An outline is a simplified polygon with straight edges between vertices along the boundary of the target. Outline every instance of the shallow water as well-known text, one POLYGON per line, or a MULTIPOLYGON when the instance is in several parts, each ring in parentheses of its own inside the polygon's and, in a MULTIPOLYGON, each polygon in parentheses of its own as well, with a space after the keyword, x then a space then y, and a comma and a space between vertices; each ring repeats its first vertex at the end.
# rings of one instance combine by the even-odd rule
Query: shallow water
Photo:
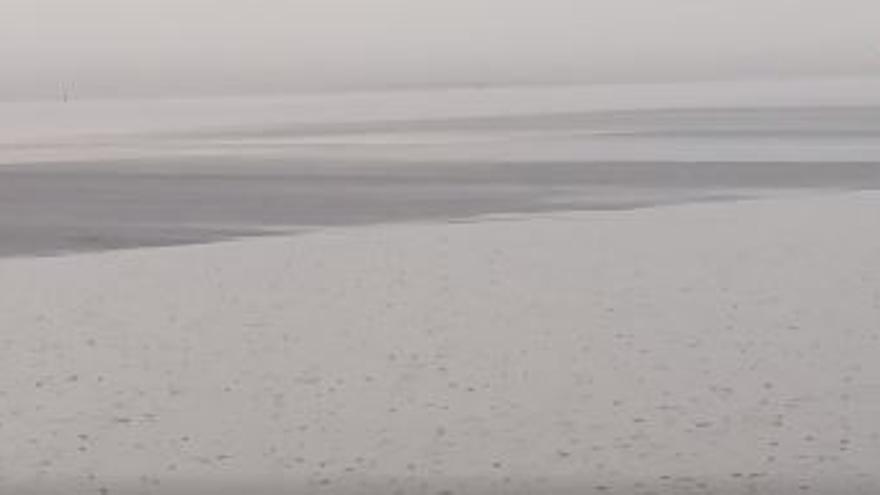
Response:
POLYGON ((569 111, 554 98, 502 98, 492 94, 442 95, 433 100, 424 95, 343 96, 321 100, 161 102, 152 107, 143 102, 82 102, 65 109, 36 103, 29 115, 0 145, 0 256, 48 255, 71 252, 212 242, 230 238, 320 227, 408 221, 474 219, 491 214, 522 214, 565 210, 626 209, 694 201, 731 199, 794 192, 880 188, 880 105, 831 102, 828 97, 756 104, 746 102, 699 106, 681 99, 642 100, 640 109, 619 94, 617 107, 572 92, 569 111))

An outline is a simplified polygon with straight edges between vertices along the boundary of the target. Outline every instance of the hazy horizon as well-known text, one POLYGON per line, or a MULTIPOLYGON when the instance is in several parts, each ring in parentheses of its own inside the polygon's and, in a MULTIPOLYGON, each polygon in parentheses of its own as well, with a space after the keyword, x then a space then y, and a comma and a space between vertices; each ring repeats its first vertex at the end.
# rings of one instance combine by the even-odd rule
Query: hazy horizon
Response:
POLYGON ((449 0, 445 1, 405 0, 266 0, 243 3, 226 0, 80 0, 6 0, 0 16, 0 55, 4 61, 4 77, 0 83, 1 100, 53 98, 66 86, 81 97, 172 96, 364 89, 417 86, 560 84, 616 82, 660 82, 714 79, 771 78, 802 76, 880 75, 880 41, 874 21, 880 16, 880 3, 868 0, 827 1, 823 0, 667 0, 661 3, 645 0, 449 0))

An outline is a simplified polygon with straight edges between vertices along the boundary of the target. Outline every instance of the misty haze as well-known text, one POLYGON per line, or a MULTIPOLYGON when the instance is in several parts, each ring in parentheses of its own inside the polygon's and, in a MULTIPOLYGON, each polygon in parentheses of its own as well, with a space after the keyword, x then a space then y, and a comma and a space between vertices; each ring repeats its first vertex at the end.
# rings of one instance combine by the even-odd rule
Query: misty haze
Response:
POLYGON ((880 229, 880 4, 866 0, 446 0, 152 0, 3 0, 0 11, 0 495, 548 494, 873 495, 880 491, 880 229))

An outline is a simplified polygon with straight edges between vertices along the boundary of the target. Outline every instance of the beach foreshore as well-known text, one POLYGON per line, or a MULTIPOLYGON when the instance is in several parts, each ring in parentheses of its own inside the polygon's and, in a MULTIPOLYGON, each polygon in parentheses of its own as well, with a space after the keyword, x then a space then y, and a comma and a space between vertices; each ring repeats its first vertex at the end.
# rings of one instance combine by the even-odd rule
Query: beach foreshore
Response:
POLYGON ((880 492, 880 268, 880 193, 866 192, 629 210, 493 216, 456 223, 425 223, 331 228, 293 237, 258 238, 207 245, 130 250, 43 258, 0 260, 0 493, 43 494, 343 493, 777 493, 871 494, 880 492))

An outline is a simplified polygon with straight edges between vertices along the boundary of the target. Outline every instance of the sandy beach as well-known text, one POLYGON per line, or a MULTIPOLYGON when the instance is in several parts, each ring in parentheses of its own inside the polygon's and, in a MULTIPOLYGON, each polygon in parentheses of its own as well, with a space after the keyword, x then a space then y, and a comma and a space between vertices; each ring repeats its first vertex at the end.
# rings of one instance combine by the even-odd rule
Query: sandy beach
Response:
POLYGON ((878 0, 258 0, 2 0, 0 22, 0 495, 880 495, 880 45, 878 0))
POLYGON ((0 260, 0 436, 0 485, 4 494, 362 493, 553 493, 872 494, 880 490, 880 370, 878 366, 880 307, 880 194, 868 192, 618 211, 500 215, 473 222, 340 227, 292 237, 252 239, 218 244, 83 254, 53 258, 0 260))

